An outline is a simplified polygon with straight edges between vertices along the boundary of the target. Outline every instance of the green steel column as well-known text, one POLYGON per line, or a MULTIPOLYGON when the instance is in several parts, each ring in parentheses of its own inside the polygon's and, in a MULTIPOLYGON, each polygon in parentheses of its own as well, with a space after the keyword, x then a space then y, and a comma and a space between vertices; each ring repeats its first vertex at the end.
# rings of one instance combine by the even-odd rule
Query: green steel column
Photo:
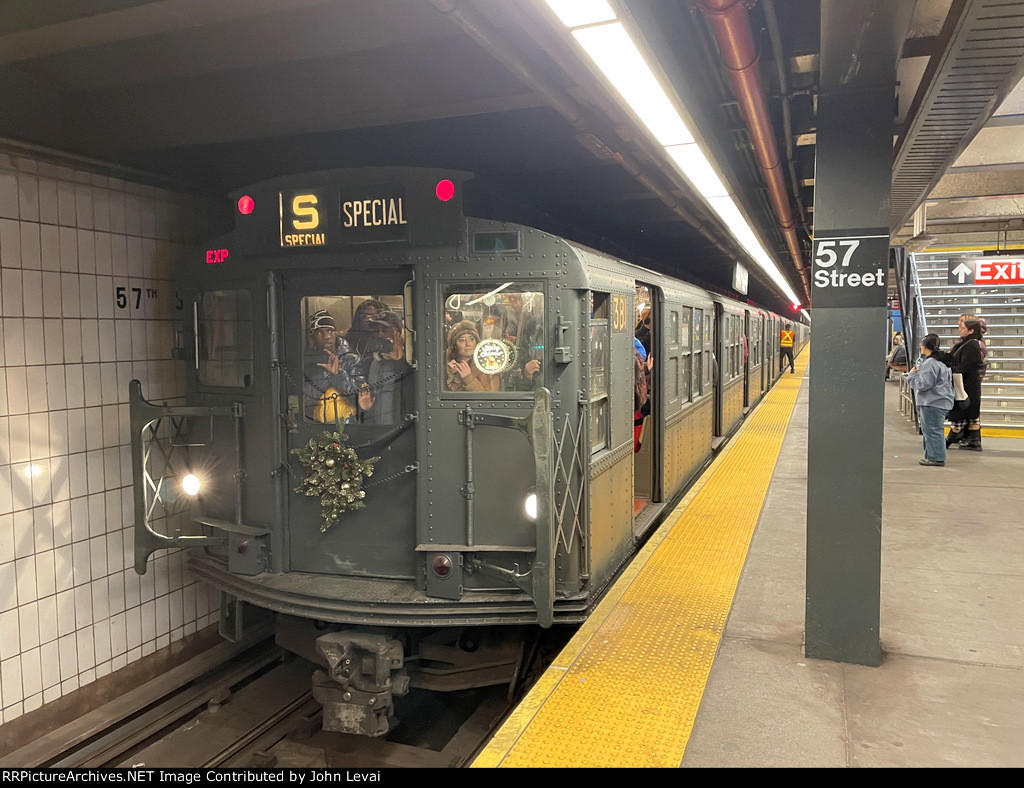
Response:
POLYGON ((805 654, 809 657, 875 666, 881 662, 879 630, 884 381, 880 352, 885 346, 890 194, 895 106, 896 63, 915 3, 889 0, 822 0, 820 71, 816 145, 813 258, 811 262, 813 338, 811 342, 808 453, 805 654))

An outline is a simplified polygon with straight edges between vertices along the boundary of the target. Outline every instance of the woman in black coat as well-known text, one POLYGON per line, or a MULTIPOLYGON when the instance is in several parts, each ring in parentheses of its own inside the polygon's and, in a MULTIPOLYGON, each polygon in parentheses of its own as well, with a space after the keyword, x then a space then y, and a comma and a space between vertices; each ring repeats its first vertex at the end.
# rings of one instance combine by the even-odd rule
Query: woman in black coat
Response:
POLYGON ((961 447, 978 451, 982 450, 980 416, 981 392, 981 380, 985 366, 982 338, 987 329, 981 320, 962 318, 959 324, 960 339, 954 344, 950 352, 953 374, 962 373, 963 387, 970 400, 968 407, 952 416, 950 433, 947 437, 947 446, 959 442, 961 447))

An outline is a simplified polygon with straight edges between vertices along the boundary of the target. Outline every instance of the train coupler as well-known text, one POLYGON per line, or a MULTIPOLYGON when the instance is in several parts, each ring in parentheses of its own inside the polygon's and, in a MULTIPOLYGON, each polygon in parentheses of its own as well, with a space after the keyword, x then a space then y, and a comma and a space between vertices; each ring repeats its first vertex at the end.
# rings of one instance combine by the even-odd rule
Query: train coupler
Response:
POLYGON ((313 695, 323 708, 323 730, 375 737, 388 733, 394 716, 394 698, 408 694, 410 680, 405 670, 403 648, 401 642, 387 635, 344 630, 323 635, 316 639, 317 650, 329 666, 327 671, 315 671, 313 678, 313 695))

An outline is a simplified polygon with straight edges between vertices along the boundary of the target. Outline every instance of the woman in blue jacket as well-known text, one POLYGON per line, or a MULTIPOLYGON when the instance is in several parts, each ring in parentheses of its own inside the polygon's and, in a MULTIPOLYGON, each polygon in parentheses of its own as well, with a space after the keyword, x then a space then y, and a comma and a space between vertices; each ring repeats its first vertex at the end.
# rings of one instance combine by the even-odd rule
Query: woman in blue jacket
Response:
POLYGON ((954 395, 951 370, 942 361, 932 356, 938 351, 939 337, 934 333, 929 333, 921 341, 922 360, 920 366, 914 366, 907 375, 907 381, 915 391, 915 398, 919 411, 925 457, 919 463, 925 466, 945 466, 946 448, 943 426, 947 412, 953 407, 954 395))

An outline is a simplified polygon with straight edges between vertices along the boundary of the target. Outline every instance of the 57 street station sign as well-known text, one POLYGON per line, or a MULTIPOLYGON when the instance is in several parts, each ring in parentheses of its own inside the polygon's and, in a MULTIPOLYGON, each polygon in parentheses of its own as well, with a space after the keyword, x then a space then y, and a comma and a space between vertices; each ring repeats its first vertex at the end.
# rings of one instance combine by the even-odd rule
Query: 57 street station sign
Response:
POLYGON ((950 260, 948 266, 948 284, 965 285, 990 285, 994 286, 1005 285, 1024 285, 1024 258, 994 258, 982 258, 966 261, 950 260))

